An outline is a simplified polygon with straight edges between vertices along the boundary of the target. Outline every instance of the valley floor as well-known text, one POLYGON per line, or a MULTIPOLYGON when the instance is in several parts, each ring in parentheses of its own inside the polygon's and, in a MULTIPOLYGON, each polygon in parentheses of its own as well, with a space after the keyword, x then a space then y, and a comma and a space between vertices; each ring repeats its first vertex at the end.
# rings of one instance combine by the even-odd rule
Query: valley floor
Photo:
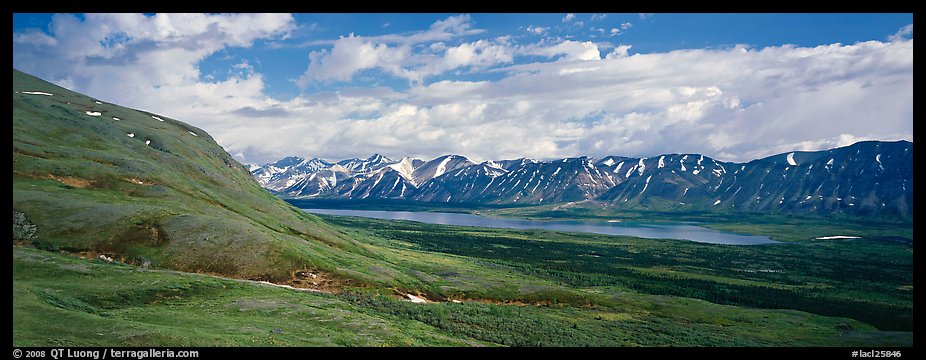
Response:
POLYGON ((669 240, 650 240, 617 236, 443 226, 324 215, 324 219, 378 253, 389 263, 404 264, 403 271, 421 282, 406 289, 361 287, 340 289, 334 294, 302 291, 246 281, 140 267, 102 260, 88 260, 22 246, 13 247, 13 346, 912 346, 912 245, 874 240, 809 241, 769 246, 721 246, 669 240), (428 304, 412 303, 406 293, 428 300, 428 304))

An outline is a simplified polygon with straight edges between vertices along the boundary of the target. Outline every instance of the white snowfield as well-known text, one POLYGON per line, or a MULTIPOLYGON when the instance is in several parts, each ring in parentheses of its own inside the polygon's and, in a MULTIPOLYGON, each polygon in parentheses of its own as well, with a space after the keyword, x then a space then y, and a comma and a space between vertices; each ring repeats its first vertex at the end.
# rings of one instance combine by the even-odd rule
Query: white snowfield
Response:
POLYGON ((623 161, 618 164, 618 165, 613 171, 613 173, 618 173, 623 165, 624 163, 623 161))
POLYGON ((121 121, 121 119, 117 117, 113 116, 112 119, 116 121, 121 121))
POLYGON ((97 117, 102 115, 102 113, 101 112, 89 111, 85 111, 86 114, 90 116, 94 116, 97 117))
POLYGON ((412 163, 412 159, 408 157, 404 157, 399 163, 388 165, 387 167, 392 169, 399 173, 399 175, 410 182, 415 186, 418 186, 412 175, 415 169, 412 163))
POLYGON ((427 303, 427 300, 424 299, 411 294, 406 294, 406 295, 412 303, 417 303, 422 304, 427 303))
POLYGON ((450 155, 452 156, 447 156, 437 167, 437 168, 433 177, 435 178, 440 176, 441 175, 445 172, 446 165, 454 156, 450 155))
POLYGON ((164 120, 156 116, 152 116, 153 119, 163 122, 164 120))
POLYGON ((38 95, 53 96, 53 94, 45 92, 35 91, 22 91, 21 93, 25 94, 38 95))
POLYGON ((647 188, 649 183, 652 176, 651 174, 650 177, 649 175, 645 181, 645 185, 643 189, 640 193, 641 194, 646 191, 647 188))
POLYGON ((824 240, 843 239, 859 239, 862 237, 855 236, 835 235, 833 236, 818 237, 814 239, 817 240, 824 240))
POLYGON ((721 200, 717 199, 719 200, 717 200, 712 204, 715 206, 721 203, 721 200))
POLYGON ((191 131, 187 131, 194 136, 198 136, 197 137, 199 136, 195 133, 191 131))
POLYGON ((133 133, 127 133, 127 136, 132 137, 134 138, 135 134, 133 133))
POLYGON ((787 161, 789 165, 794 166, 798 165, 794 159, 794 152, 792 152, 787 155, 787 161))

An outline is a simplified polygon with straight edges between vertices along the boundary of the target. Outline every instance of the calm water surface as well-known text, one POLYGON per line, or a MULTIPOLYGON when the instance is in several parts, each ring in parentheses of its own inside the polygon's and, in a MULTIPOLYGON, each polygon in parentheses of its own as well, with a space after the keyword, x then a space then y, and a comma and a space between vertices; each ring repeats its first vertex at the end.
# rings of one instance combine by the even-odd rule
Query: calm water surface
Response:
POLYGON ((766 236, 746 235, 727 232, 686 224, 663 224, 632 222, 597 222, 575 221, 541 221, 505 218, 488 217, 471 214, 454 213, 362 210, 324 209, 302 209, 310 213, 361 217, 394 220, 408 220, 434 224, 516 229, 538 229, 571 232, 581 232, 611 235, 624 235, 644 238, 665 239, 679 239, 705 243, 739 245, 752 245, 778 243, 766 236))

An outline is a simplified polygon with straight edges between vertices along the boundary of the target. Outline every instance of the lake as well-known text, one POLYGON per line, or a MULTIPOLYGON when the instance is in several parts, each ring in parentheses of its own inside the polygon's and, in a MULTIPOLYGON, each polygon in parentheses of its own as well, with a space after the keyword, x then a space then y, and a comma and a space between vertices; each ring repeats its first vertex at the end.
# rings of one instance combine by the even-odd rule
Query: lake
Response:
POLYGON ((301 209, 307 212, 319 214, 350 216, 392 220, 407 220, 433 224, 515 229, 538 229, 569 232, 580 232, 613 235, 620 235, 658 239, 680 239, 704 243, 736 245, 753 245, 779 243, 766 236, 747 235, 721 231, 688 224, 675 224, 628 222, 557 221, 543 221, 490 217, 460 213, 388 211, 328 209, 301 209))

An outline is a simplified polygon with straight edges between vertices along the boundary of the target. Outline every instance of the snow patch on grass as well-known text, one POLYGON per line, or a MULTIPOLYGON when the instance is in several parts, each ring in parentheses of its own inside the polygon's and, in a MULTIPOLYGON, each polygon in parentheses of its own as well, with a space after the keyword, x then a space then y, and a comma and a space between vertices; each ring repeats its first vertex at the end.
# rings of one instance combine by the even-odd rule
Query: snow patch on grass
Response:
POLYGON ((53 96, 53 94, 45 92, 35 91, 22 91, 23 94, 39 95, 52 96, 53 96))
POLYGON ((815 240, 825 240, 844 239, 859 239, 862 237, 855 236, 835 235, 833 236, 816 237, 815 240))
POLYGON ((417 296, 410 294, 406 294, 406 296, 409 300, 410 302, 415 303, 423 304, 427 303, 427 300, 417 296))

